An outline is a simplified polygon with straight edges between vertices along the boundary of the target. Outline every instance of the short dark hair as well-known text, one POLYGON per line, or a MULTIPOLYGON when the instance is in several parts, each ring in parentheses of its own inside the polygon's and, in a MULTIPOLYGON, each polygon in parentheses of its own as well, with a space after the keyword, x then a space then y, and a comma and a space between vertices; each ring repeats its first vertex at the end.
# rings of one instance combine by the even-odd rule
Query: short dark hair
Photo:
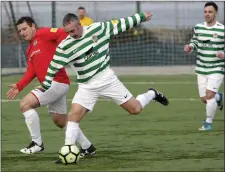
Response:
POLYGON ((77 9, 80 10, 85 10, 85 7, 81 6, 77 9))
POLYGON ((63 19, 63 26, 64 26, 69 23, 69 22, 73 20, 78 21, 79 21, 79 19, 76 15, 72 13, 69 13, 65 15, 63 19))
POLYGON ((31 28, 32 24, 36 24, 33 18, 28 16, 24 16, 19 19, 18 20, 16 23, 16 26, 25 22, 26 22, 31 28))
POLYGON ((217 4, 212 1, 208 2, 207 2, 204 7, 211 6, 213 6, 216 12, 218 11, 218 7, 217 4))

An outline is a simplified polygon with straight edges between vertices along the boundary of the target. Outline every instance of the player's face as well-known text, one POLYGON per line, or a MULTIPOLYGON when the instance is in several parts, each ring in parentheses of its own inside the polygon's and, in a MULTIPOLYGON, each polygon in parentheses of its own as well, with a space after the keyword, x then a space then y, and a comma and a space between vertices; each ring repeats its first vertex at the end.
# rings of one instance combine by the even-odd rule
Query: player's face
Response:
POLYGON ((80 19, 84 18, 84 17, 86 14, 85 10, 81 9, 79 9, 78 12, 79 18, 82 18, 80 19))
POLYGON ((215 21, 216 19, 217 12, 216 11, 213 6, 207 6, 206 8, 205 6, 204 12, 205 20, 207 23, 211 23, 215 21))
POLYGON ((80 24, 80 23, 76 21, 72 21, 67 24, 63 26, 65 32, 69 33, 70 36, 76 39, 80 38, 82 36, 83 32, 83 28, 80 24))
POLYGON ((31 40, 33 37, 36 30, 35 26, 33 23, 30 27, 27 22, 23 22, 22 24, 17 25, 17 28, 19 33, 23 38, 23 39, 27 41, 31 41, 31 40))

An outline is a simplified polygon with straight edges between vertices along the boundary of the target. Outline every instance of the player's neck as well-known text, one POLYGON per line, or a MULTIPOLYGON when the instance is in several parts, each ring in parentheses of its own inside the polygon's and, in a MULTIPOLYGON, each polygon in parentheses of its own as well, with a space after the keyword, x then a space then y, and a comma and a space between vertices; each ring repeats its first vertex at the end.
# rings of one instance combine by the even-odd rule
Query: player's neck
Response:
POLYGON ((217 21, 215 20, 209 23, 206 24, 208 25, 206 26, 211 27, 215 25, 217 21))
POLYGON ((34 30, 32 36, 32 37, 30 41, 31 42, 35 36, 37 30, 34 30))

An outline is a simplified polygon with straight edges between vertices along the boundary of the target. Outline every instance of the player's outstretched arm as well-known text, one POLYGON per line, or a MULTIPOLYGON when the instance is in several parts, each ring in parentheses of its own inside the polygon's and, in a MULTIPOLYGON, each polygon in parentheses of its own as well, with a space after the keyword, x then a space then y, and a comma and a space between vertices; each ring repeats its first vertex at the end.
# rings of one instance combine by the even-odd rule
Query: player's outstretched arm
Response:
POLYGON ((63 50, 59 47, 57 47, 55 54, 51 62, 50 62, 47 72, 47 76, 46 74, 45 79, 41 86, 44 90, 45 90, 49 89, 54 78, 56 73, 62 68, 68 64, 70 62, 71 58, 69 54, 66 54, 64 50, 63 50))
POLYGON ((113 20, 105 22, 103 24, 104 29, 106 29, 106 35, 107 33, 110 37, 125 31, 141 23, 142 22, 148 21, 150 20, 152 16, 151 12, 143 12, 145 13, 136 14, 132 16, 126 18, 122 18, 118 20, 113 20))
POLYGON ((15 98, 19 93, 19 89, 18 89, 16 84, 13 84, 9 85, 10 89, 9 89, 6 95, 9 100, 11 100, 15 98))
POLYGON ((19 92, 23 90, 23 88, 27 86, 36 76, 35 72, 34 72, 30 61, 28 61, 28 63, 27 70, 22 78, 15 84, 8 85, 10 89, 9 89, 6 95, 9 100, 11 100, 15 98, 19 93, 19 92))

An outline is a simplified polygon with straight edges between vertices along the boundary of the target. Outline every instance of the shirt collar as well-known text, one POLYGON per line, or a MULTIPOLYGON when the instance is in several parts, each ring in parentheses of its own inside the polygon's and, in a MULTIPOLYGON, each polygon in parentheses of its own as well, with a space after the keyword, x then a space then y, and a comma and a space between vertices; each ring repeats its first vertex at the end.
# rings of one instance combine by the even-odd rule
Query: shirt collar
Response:
POLYGON ((207 22, 204 22, 204 26, 206 26, 208 28, 212 28, 218 24, 218 21, 216 21, 215 25, 211 26, 207 26, 207 22))

